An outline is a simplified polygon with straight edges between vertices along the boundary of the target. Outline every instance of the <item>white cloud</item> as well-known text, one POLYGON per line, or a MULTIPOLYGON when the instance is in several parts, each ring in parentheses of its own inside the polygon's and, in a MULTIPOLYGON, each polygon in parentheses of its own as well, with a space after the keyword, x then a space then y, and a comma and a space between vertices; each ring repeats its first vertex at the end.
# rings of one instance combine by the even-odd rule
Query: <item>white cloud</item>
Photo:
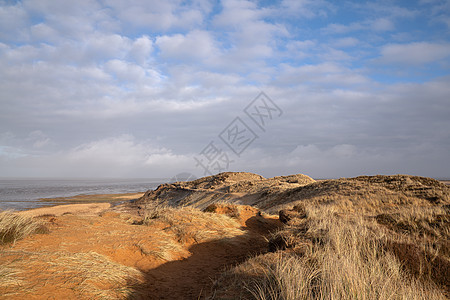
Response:
POLYGON ((97 26, 98 26, 103 22, 109 22, 112 19, 101 8, 100 3, 94 0, 83 0, 75 2, 56 2, 49 0, 42 0, 38 1, 26 0, 23 3, 23 7, 34 17, 45 19, 45 23, 49 26, 61 36, 65 38, 80 40, 87 34, 94 32, 97 26))
MULTIPOLYGON (((90 61, 96 61, 107 60, 113 58, 121 58, 125 57, 132 47, 132 43, 130 39, 117 34, 95 34, 87 37, 81 45, 85 57, 90 61)), ((73 46, 78 47, 78 44, 73 46)))
POLYGON ((141 67, 137 65, 116 59, 108 61, 105 65, 105 68, 108 72, 113 74, 122 82, 138 82, 144 79, 146 74, 145 70, 141 67))
POLYGON ((177 34, 169 36, 166 35, 157 37, 155 43, 161 51, 160 56, 167 59, 177 59, 181 61, 207 61, 218 54, 214 39, 207 31, 196 30, 190 32, 185 35, 181 34, 177 34))
POLYGON ((165 151, 162 149, 152 149, 140 142, 136 142, 132 136, 128 135, 124 135, 116 137, 109 138, 96 141, 81 145, 70 151, 68 154, 69 159, 75 161, 85 164, 87 163, 102 164, 113 164, 125 166, 128 165, 133 165, 137 163, 144 163, 150 153, 154 152, 165 151))
POLYGON ((359 40, 353 37, 346 37, 344 38, 340 38, 333 42, 333 45, 334 47, 343 48, 356 46, 359 42, 359 40))
POLYGON ((19 2, 14 5, 0 5, 0 39, 4 41, 7 40, 26 40, 28 36, 26 27, 28 24, 28 17, 27 13, 23 8, 20 2, 19 2))
POLYGON ((333 61, 337 61, 342 62, 348 61, 354 58, 346 52, 338 49, 335 49, 331 47, 324 47, 324 49, 316 56, 322 61, 329 62, 333 61))
POLYGON ((450 44, 441 44, 425 42, 414 42, 416 43, 404 44, 390 44, 386 45, 381 48, 381 56, 380 60, 385 63, 395 63, 411 65, 420 65, 433 62, 437 62, 450 56, 450 44))
POLYGON ((145 65, 150 58, 152 53, 153 47, 153 41, 146 35, 145 35, 138 38, 134 41, 130 50, 130 56, 138 63, 142 65, 145 65))
POLYGON ((363 24, 356 22, 354 22, 347 25, 336 23, 332 23, 328 25, 324 28, 324 32, 332 34, 343 34, 355 31, 362 30, 366 28, 363 24))
MULTIPOLYGON (((229 123, 263 89, 286 112, 273 129, 276 134, 266 139, 259 139, 249 152, 251 164, 242 161, 235 167, 255 171, 270 157, 270 162, 260 171, 273 170, 274 174, 302 171, 307 157, 309 172, 326 175, 331 170, 337 174, 346 170, 355 158, 354 170, 388 170, 416 164, 413 159, 429 162, 425 150, 435 146, 434 156, 444 162, 448 155, 448 119, 449 77, 440 77, 448 72, 450 45, 444 41, 447 33, 438 19, 446 15, 438 10, 440 1, 431 4, 394 6, 385 1, 370 3, 345 2, 339 7, 327 1, 285 0, 274 5, 267 1, 139 0, 130 3, 124 0, 61 2, 42 0, 0 1, 0 40, 0 170, 2 174, 47 174, 84 174, 91 169, 96 175, 150 174, 156 176, 188 165, 189 152, 199 151, 229 123), (432 24, 418 23, 432 15, 432 24), (379 81, 379 69, 387 76, 379 81)), ((433 162, 431 169, 443 174, 448 171, 433 162)), ((428 170, 425 165, 414 170, 428 170)))
POLYGON ((222 55, 219 59, 214 61, 213 65, 227 71, 238 72, 248 72, 249 69, 266 68, 264 60, 272 58, 277 55, 277 45, 275 41, 280 37, 289 38, 288 30, 283 23, 275 23, 267 20, 278 12, 272 8, 259 7, 256 2, 247 1, 231 0, 222 2, 223 10, 213 18, 212 23, 218 30, 224 30, 226 34, 217 35, 217 39, 221 41, 222 49, 222 55))
POLYGON ((0 163, 9 176, 16 176, 23 169, 28 170, 27 176, 48 177, 62 176, 71 177, 150 177, 154 176, 165 177, 170 177, 176 174, 193 168, 193 161, 191 156, 173 154, 171 150, 156 145, 147 141, 138 141, 131 135, 122 135, 98 140, 88 143, 82 144, 67 151, 49 154, 31 155, 10 147, 0 146, 0 163))
POLYGON ((44 133, 40 130, 35 130, 30 133, 28 137, 28 140, 32 142, 32 147, 37 149, 42 148, 48 145, 51 141, 49 137, 44 133))
POLYGON ((287 49, 290 51, 301 50, 306 50, 311 48, 317 45, 317 42, 312 40, 291 40, 293 41, 289 41, 287 45, 287 49))
POLYGON ((264 11, 258 9, 257 4, 254 2, 243 0, 226 0, 221 3, 223 7, 222 11, 219 15, 215 16, 214 21, 213 21, 216 26, 237 29, 237 28, 244 29, 247 24, 251 23, 260 19, 264 15, 264 11))
POLYGON ((421 8, 425 10, 429 9, 430 11, 430 17, 429 19, 431 23, 440 23, 445 24, 449 29, 450 27, 450 3, 449 1, 435 0, 437 1, 432 0, 428 1, 423 1, 418 2, 422 5, 430 5, 421 8))
POLYGON ((319 85, 331 87, 340 86, 349 86, 367 83, 370 81, 366 77, 353 70, 344 67, 338 64, 329 62, 313 65, 306 65, 298 67, 294 67, 287 65, 283 65, 283 67, 279 73, 278 80, 280 84, 306 84, 319 85))
POLYGON ((200 71, 193 73, 189 73, 189 77, 196 83, 200 85, 202 88, 207 89, 213 88, 217 90, 238 85, 243 79, 242 77, 237 75, 231 74, 227 74, 217 73, 205 71, 200 71))
MULTIPOLYGON (((123 135, 114 137, 103 139, 80 145, 63 155, 71 165, 76 165, 89 167, 91 174, 104 177, 113 176, 120 176, 125 173, 136 172, 135 175, 143 176, 147 174, 157 174, 162 177, 167 176, 172 176, 174 172, 180 172, 192 166, 192 159, 188 156, 175 154, 170 150, 147 141, 137 140, 133 135, 123 135)), ((80 172, 79 168, 74 172, 80 172)))
POLYGON ((154 31, 159 30, 182 29, 186 30, 198 25, 202 24, 205 15, 211 8, 209 4, 204 1, 194 1, 193 6, 183 5, 180 1, 176 0, 158 1, 159 0, 146 1, 144 0, 134 1, 132 6, 128 1, 122 0, 107 0, 108 6, 112 8, 121 21, 133 27, 142 28, 146 28, 154 31))
POLYGON ((350 2, 350 8, 360 10, 357 12, 353 11, 359 15, 361 13, 365 14, 369 12, 373 15, 379 15, 384 17, 391 18, 397 20, 405 18, 409 19, 413 18, 419 14, 421 11, 408 5, 396 5, 394 1, 378 1, 364 2, 356 1, 354 2, 350 2))
POLYGON ((376 31, 389 31, 394 30, 394 24, 390 19, 384 18, 380 18, 371 22, 370 27, 371 27, 376 31))
POLYGON ((283 0, 281 4, 282 9, 281 11, 285 14, 296 17, 297 18, 302 17, 306 18, 323 17, 328 17, 329 13, 335 11, 335 8, 333 4, 327 1, 319 0, 283 0))
POLYGON ((353 32, 362 31, 373 31, 378 32, 391 31, 395 29, 395 26, 392 20, 388 18, 378 18, 373 20, 369 19, 361 22, 353 22, 349 24, 332 23, 326 26, 323 30, 325 33, 332 34, 345 34, 353 32))
POLYGON ((30 27, 30 34, 32 39, 37 42, 56 43, 60 40, 60 37, 55 29, 44 23, 40 23, 34 25, 30 27))

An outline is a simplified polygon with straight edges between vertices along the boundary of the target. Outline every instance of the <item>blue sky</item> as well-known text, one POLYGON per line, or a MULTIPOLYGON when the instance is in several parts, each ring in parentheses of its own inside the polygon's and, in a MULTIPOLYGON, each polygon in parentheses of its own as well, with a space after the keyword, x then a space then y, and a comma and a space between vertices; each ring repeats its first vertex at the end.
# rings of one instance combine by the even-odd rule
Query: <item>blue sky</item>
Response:
POLYGON ((317 177, 337 177, 376 174, 406 173, 434 177, 450 177, 450 0, 396 1, 328 1, 322 0, 232 1, 159 1, 89 0, 72 2, 42 0, 0 1, 0 177, 169 177, 181 172, 190 172, 200 177, 205 174, 193 158, 200 157, 211 141, 233 161, 215 171, 251 171, 267 176, 302 173, 317 177), (238 116, 258 137, 239 156, 218 136, 238 116), (281 116, 273 117, 262 131, 243 110, 262 90, 282 111, 281 116))

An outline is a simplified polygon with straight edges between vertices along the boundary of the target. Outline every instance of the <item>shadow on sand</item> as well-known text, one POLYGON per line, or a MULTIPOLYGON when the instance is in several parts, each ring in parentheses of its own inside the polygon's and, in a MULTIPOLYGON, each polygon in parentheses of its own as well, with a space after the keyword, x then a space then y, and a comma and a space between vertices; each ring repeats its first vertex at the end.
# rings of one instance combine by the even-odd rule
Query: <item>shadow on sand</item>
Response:
POLYGON ((224 238, 207 242, 196 244, 190 247, 191 256, 183 260, 174 261, 168 262, 154 269, 143 271, 145 278, 145 282, 141 285, 136 287, 134 292, 128 299, 207 299, 211 292, 214 281, 225 270, 244 261, 248 258, 268 251, 268 243, 264 236, 277 228, 282 224, 277 220, 273 220, 269 221, 259 216, 250 217, 246 222, 246 227, 242 227, 246 234, 231 238, 224 238))

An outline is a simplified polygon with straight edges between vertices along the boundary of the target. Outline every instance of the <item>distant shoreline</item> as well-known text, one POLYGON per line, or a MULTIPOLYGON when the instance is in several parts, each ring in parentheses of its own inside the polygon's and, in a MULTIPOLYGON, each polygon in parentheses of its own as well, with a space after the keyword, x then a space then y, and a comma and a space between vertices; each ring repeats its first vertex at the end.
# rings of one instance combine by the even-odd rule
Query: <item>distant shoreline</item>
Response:
POLYGON ((128 200, 135 197, 140 198, 135 194, 142 194, 146 191, 157 188, 162 182, 158 181, 142 179, 86 180, 77 180, 73 181, 69 180, 42 180, 0 180, 0 210, 12 210, 19 211, 46 206, 64 204, 95 202, 106 202, 115 203, 128 200))
MULTIPOLYGON (((108 203, 112 205, 116 205, 128 201, 135 200, 143 196, 145 192, 133 192, 129 193, 125 193, 103 194, 81 194, 73 196, 63 197, 40 198, 36 201, 42 205, 38 207, 26 207, 21 211, 26 211, 35 209, 40 208, 46 208, 58 206, 63 205, 82 204, 103 203, 108 203)), ((442 184, 450 185, 450 180, 439 180, 442 184)), ((322 181, 327 179, 320 179, 316 181, 322 181)))
POLYGON ((40 198, 34 202, 30 202, 30 204, 37 203, 41 204, 40 206, 24 207, 16 212, 24 212, 45 209, 53 208, 62 206, 77 205, 95 204, 99 205, 104 204, 109 204, 110 206, 114 206, 125 202, 135 200, 143 196, 146 192, 134 192, 130 193, 101 194, 82 194, 74 196, 62 197, 44 198, 40 198))
POLYGON ((144 195, 145 192, 133 192, 131 193, 126 193, 104 194, 82 194, 74 196, 64 197, 43 198, 37 199, 41 203, 49 203, 49 205, 45 205, 45 207, 61 205, 66 204, 77 204, 100 203, 109 203, 113 205, 123 202, 137 199, 144 195))

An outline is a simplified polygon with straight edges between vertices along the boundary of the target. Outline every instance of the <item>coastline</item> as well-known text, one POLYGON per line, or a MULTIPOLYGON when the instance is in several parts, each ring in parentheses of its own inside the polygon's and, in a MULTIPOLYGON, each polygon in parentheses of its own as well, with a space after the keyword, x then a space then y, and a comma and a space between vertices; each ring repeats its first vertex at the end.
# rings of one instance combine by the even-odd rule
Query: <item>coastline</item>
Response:
POLYGON ((38 202, 43 203, 53 203, 54 205, 69 204, 97 203, 101 203, 105 202, 113 204, 116 204, 121 202, 133 200, 138 198, 142 196, 146 192, 134 192, 132 193, 126 193, 104 194, 81 194, 74 196, 64 197, 42 198, 38 199, 38 202))
MULTIPOLYGON (((26 208, 17 212, 23 214, 36 216, 46 214, 52 214, 61 215, 64 213, 75 213, 75 212, 84 214, 88 213, 87 211, 83 212, 86 208, 90 208, 94 211, 93 214, 98 214, 98 208, 105 210, 116 205, 129 201, 135 200, 143 196, 146 192, 134 192, 130 193, 99 194, 81 194, 73 196, 65 197, 39 198, 36 202, 41 203, 43 206, 31 208, 26 208), (66 207, 64 209, 60 207, 66 207), (31 213, 32 211, 36 213, 31 213)), ((450 180, 438 180, 445 185, 450 185, 450 180)))
POLYGON ((74 196, 68 197, 42 198, 37 201, 44 202, 44 206, 36 208, 31 208, 16 212, 19 214, 34 217, 46 215, 59 216, 66 214, 87 215, 97 215, 115 205, 128 201, 137 199, 143 195, 142 191, 137 193, 109 194, 98 194, 88 195, 82 194, 74 196))
POLYGON ((57 217, 65 215, 90 216, 98 216, 103 212, 111 207, 111 203, 85 203, 83 204, 67 204, 45 207, 35 208, 27 210, 16 212, 19 215, 30 217, 57 217))
POLYGON ((59 204, 81 203, 94 202, 110 202, 125 201, 130 199, 118 199, 116 196, 132 195, 154 189, 162 183, 162 180, 156 179, 119 179, 54 179, 43 178, 45 179, 0 179, 0 210, 8 210, 19 211, 59 204))

